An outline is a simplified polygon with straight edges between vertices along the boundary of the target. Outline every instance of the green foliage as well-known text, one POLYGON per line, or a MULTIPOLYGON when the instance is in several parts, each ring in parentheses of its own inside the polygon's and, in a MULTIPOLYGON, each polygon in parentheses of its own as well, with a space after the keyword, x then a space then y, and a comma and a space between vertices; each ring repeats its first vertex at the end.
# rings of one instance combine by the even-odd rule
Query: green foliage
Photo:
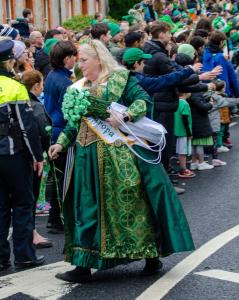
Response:
POLYGON ((127 15, 128 10, 134 6, 137 3, 142 2, 139 0, 109 0, 110 15, 114 18, 120 20, 121 20, 122 16, 127 15))
MULTIPOLYGON (((78 32, 90 26, 92 21, 94 18, 93 16, 83 15, 78 15, 76 16, 75 16, 70 19, 69 19, 63 23, 63 26, 68 29, 70 29, 76 32, 78 32)), ((110 16, 107 16, 106 19, 110 20, 113 22, 118 22, 110 16)))
POLYGON ((70 19, 69 19, 63 23, 63 26, 69 29, 76 31, 80 31, 90 26, 93 19, 93 16, 82 15, 78 15, 76 16, 75 16, 70 19))

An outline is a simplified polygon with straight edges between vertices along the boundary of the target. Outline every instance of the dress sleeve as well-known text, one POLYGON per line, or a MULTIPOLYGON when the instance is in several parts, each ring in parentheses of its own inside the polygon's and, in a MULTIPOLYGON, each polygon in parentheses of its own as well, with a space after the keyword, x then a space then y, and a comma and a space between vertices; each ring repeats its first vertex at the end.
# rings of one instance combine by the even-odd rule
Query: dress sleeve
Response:
POLYGON ((131 117, 133 121, 136 121, 140 119, 146 115, 146 102, 143 100, 135 100, 129 107, 127 110, 128 113, 131 117))
POLYGON ((65 128, 60 134, 58 138, 56 143, 62 145, 64 150, 66 150, 66 149, 74 144, 76 139, 78 130, 75 128, 69 126, 69 124, 67 124, 65 128))
POLYGON ((128 107, 127 111, 131 117, 133 121, 136 121, 140 119, 146 115, 149 107, 153 106, 152 105, 150 98, 150 97, 145 91, 138 83, 137 79, 136 79, 132 76, 130 76, 124 92, 122 98, 123 96, 123 103, 128 107))

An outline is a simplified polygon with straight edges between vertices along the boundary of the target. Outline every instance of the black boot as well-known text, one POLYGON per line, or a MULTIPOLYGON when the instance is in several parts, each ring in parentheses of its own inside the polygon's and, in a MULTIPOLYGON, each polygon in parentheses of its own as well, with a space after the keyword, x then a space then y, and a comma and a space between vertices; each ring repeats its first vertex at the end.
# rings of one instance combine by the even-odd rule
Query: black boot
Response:
POLYGON ((163 263, 157 258, 148 258, 144 261, 146 261, 145 266, 142 272, 142 275, 147 276, 153 275, 158 273, 162 268, 163 267, 163 263))
POLYGON ((5 261, 1 263, 0 264, 0 271, 2 271, 6 270, 11 267, 11 264, 10 259, 9 261, 5 261))
POLYGON ((87 283, 91 281, 92 279, 92 277, 91 272, 89 268, 77 267, 74 270, 65 272, 66 273, 57 273, 55 276, 55 277, 64 281, 70 282, 73 283, 87 283))

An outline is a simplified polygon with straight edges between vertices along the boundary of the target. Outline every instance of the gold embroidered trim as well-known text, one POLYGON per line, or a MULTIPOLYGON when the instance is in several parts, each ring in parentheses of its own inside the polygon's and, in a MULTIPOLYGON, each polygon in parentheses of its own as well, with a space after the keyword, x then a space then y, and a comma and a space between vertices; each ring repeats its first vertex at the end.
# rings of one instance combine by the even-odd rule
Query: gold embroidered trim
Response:
POLYGON ((90 249, 88 249, 80 247, 73 247, 72 249, 75 251, 80 251, 93 253, 97 253, 98 255, 99 251, 90 249))
POLYGON ((104 147, 102 142, 98 142, 97 145, 98 162, 99 178, 100 192, 101 214, 100 212, 101 231, 101 253, 103 253, 105 251, 106 247, 106 235, 105 224, 104 205, 104 200, 103 181, 104 172, 103 165, 104 147))

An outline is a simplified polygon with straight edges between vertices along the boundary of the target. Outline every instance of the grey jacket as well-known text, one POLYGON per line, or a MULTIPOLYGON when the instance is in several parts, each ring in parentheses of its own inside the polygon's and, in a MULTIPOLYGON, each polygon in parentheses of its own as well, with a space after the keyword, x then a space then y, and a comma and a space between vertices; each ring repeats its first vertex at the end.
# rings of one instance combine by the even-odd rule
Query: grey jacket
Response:
POLYGON ((214 101, 213 106, 213 107, 209 112, 209 118, 210 122, 213 132, 219 132, 220 130, 220 116, 219 109, 227 106, 228 107, 232 108, 239 104, 239 98, 232 98, 224 97, 216 93, 213 93, 211 96, 214 101))

